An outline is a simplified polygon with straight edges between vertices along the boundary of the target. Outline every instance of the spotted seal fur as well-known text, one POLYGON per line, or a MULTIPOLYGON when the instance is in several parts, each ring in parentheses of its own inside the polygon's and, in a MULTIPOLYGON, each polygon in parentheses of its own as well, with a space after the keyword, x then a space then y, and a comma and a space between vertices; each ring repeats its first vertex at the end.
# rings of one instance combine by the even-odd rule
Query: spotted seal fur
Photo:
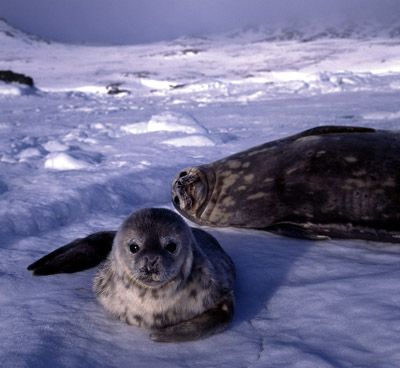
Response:
POLYGON ((228 226, 261 229, 289 236, 312 239, 341 238, 355 238, 400 243, 400 131, 388 131, 359 127, 325 126, 311 129, 295 135, 260 145, 208 164, 186 168, 176 176, 172 184, 172 201, 179 213, 195 223, 211 226, 228 226))
POLYGON ((133 213, 125 219, 118 232, 103 232, 96 238, 94 234, 87 238, 75 241, 29 266, 36 275, 61 272, 67 267, 67 272, 74 272, 71 266, 78 257, 81 261, 79 269, 85 269, 82 259, 91 262, 81 251, 90 248, 94 249, 103 241, 103 257, 107 252, 105 244, 115 236, 111 251, 105 262, 101 264, 94 278, 94 290, 96 297, 108 312, 129 324, 147 328, 152 330, 150 337, 153 341, 166 342, 179 342, 200 339, 219 332, 226 328, 233 317, 234 309, 234 292, 235 268, 230 258, 219 245, 215 238, 201 229, 190 228, 178 214, 166 209, 143 209, 133 213))

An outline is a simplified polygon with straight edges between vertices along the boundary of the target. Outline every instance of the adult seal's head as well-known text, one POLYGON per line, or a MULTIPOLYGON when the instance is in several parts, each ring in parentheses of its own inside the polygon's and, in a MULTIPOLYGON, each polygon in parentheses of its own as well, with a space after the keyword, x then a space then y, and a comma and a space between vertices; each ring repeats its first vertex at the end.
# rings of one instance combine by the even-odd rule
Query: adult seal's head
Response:
POLYGON ((175 178, 172 183, 172 200, 177 210, 190 219, 201 219, 201 215, 205 207, 210 202, 210 196, 213 191, 215 183, 215 175, 211 167, 203 166, 201 167, 193 167, 182 170, 175 178))
POLYGON ((113 315, 130 324, 152 329, 151 338, 156 341, 183 341, 199 339, 218 332, 225 328, 232 318, 234 309, 233 288, 235 273, 233 263, 214 238, 202 230, 189 228, 179 215, 165 209, 145 209, 133 213, 125 220, 116 235, 111 253, 105 263, 99 268, 94 281, 94 291, 101 304, 113 315))

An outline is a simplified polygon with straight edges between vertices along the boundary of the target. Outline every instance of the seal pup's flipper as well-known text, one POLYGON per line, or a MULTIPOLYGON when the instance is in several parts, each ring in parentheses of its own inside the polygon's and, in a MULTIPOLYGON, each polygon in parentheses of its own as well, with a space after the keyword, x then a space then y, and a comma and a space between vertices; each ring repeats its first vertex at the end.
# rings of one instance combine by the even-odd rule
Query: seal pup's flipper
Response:
POLYGON ((218 333, 224 330, 232 320, 234 313, 234 300, 232 295, 228 294, 222 302, 216 307, 190 320, 179 323, 165 328, 153 329, 150 335, 150 339, 157 342, 182 342, 202 339, 218 333))
POLYGON ((28 266, 28 270, 33 271, 33 275, 38 276, 62 273, 72 273, 82 271, 94 267, 106 259, 111 249, 116 232, 114 231, 104 231, 92 234, 84 238, 79 238, 65 245, 46 255, 35 262, 28 266))

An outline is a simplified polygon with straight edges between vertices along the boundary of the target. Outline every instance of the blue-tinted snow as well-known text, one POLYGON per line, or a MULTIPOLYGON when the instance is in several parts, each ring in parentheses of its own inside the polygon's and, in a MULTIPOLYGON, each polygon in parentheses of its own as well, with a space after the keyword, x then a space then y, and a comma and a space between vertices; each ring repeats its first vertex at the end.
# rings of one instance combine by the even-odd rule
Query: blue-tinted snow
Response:
POLYGON ((214 367, 400 367, 400 267, 400 251, 398 245, 349 240, 314 242, 285 238, 257 231, 226 229, 208 229, 232 257, 237 267, 237 308, 234 321, 226 331, 203 341, 166 345, 150 342, 147 331, 129 326, 110 317, 97 303, 91 290, 94 269, 76 274, 34 278, 25 267, 46 253, 76 238, 98 230, 116 229, 129 211, 148 206, 170 207, 170 181, 184 167, 209 162, 249 147, 319 125, 359 125, 384 129, 400 129, 400 43, 397 34, 369 32, 368 28, 342 39, 340 35, 300 38, 284 32, 274 35, 258 30, 205 38, 192 38, 140 46, 105 47, 64 45, 36 40, 1 23, 0 69, 10 69, 30 75, 36 82, 36 91, 16 85, 0 84, 0 309, 1 313, 0 360, 3 367, 214 367), (105 94, 112 83, 127 91, 116 95, 105 94))

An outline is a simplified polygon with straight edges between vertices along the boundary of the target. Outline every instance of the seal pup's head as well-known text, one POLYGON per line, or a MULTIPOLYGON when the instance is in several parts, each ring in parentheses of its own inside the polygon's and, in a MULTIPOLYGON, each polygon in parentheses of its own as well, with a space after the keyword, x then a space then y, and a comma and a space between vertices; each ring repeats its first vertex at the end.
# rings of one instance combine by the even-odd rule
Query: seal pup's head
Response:
POLYGON ((149 208, 134 212, 126 218, 117 233, 114 242, 111 258, 115 265, 115 270, 120 277, 127 278, 136 285, 147 288, 158 288, 175 281, 179 285, 190 273, 193 260, 193 248, 196 244, 191 230, 179 215, 167 209, 155 208, 149 208))

